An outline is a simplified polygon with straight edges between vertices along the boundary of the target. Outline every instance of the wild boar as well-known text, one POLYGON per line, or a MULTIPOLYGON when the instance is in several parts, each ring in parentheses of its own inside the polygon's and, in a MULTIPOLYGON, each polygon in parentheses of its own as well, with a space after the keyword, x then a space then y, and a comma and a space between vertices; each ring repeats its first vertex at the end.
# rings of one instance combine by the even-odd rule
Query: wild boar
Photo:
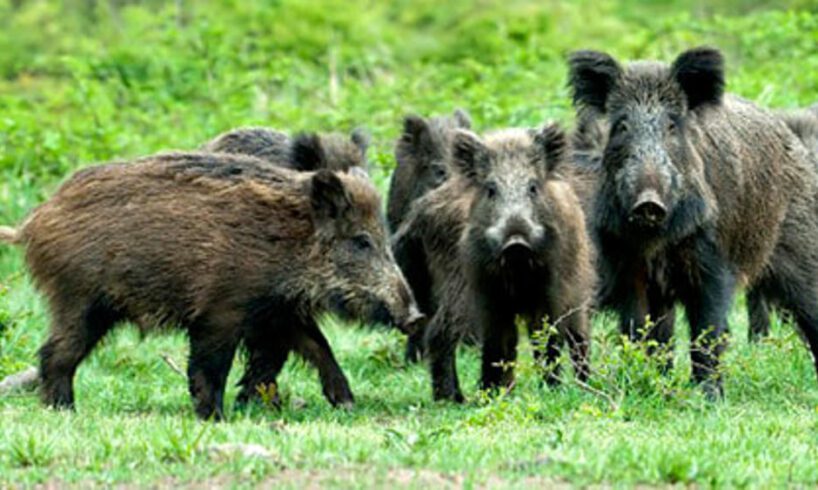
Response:
POLYGON ((243 343, 249 358, 238 402, 254 398, 259 384, 272 384, 291 351, 298 353, 318 369, 325 396, 334 406, 353 403, 351 389, 315 319, 321 312, 335 312, 348 318, 393 325, 409 330, 420 316, 411 292, 392 255, 380 211, 379 196, 369 181, 358 173, 300 172, 274 167, 261 160, 234 154, 175 153, 149 157, 126 164, 111 164, 82 170, 64 183, 52 198, 37 208, 18 229, 0 228, 0 240, 23 245, 32 278, 48 300, 52 321, 49 338, 40 350, 41 394, 47 406, 73 407, 73 377, 77 367, 112 327, 127 320, 143 325, 166 324, 186 329, 190 339, 189 387, 198 417, 221 419, 225 382, 237 347, 243 343))
POLYGON ((723 395, 719 361, 726 344, 727 316, 739 280, 759 289, 792 313, 818 360, 818 257, 817 180, 815 158, 779 117, 738 97, 724 94, 725 77, 721 52, 711 48, 697 48, 681 53, 671 65, 643 60, 623 66, 607 54, 582 50, 571 55, 569 82, 579 114, 603 119, 608 131, 592 222, 602 278, 601 304, 618 312, 622 331, 635 339, 643 338, 646 317, 661 318, 671 313, 677 301, 684 305, 691 328, 692 377, 712 399, 723 395))
MULTIPOLYGON (((460 242, 460 260, 464 282, 453 281, 447 294, 457 298, 460 283, 472 309, 470 318, 478 323, 482 336, 482 366, 481 385, 485 390, 512 386, 518 339, 515 318, 525 319, 535 344, 535 357, 545 370, 550 384, 558 379, 556 361, 563 343, 567 342, 578 379, 586 379, 589 373, 589 345, 588 307, 593 297, 594 281, 592 252, 580 201, 572 188, 566 134, 556 125, 547 125, 541 131, 514 129, 491 133, 482 139, 470 132, 460 130, 455 136, 452 151, 454 165, 474 194, 460 242), (545 320, 557 328, 556 335, 547 336, 547 345, 540 345, 545 320)), ((456 323, 444 320, 437 324, 434 318, 429 326, 429 346, 433 377, 434 396, 459 401, 462 397, 454 368, 452 341, 457 339, 456 323)), ((461 309, 440 307, 440 315, 460 314, 461 309)))

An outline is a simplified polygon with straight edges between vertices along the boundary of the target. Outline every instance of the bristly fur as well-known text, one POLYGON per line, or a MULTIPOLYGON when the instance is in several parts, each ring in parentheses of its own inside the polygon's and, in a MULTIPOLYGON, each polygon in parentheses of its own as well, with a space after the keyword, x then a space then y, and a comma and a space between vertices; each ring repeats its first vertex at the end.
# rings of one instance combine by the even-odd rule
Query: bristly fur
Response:
POLYGON ((409 212, 413 203, 431 190, 443 184, 450 174, 451 140, 454 130, 471 128, 471 119, 464 109, 456 109, 453 115, 427 118, 413 114, 404 117, 402 133, 395 146, 396 166, 391 176, 387 207, 387 218, 391 231, 396 231, 405 217, 409 212))
MULTIPOLYGON (((397 233, 418 202, 429 192, 447 183, 451 173, 451 140, 455 130, 471 128, 471 119, 464 109, 456 109, 451 116, 426 118, 412 114, 405 116, 403 123, 403 131, 395 147, 396 166, 390 180, 387 208, 387 219, 391 232, 397 233)), ((430 291, 426 288, 428 280, 423 272, 428 265, 415 256, 396 254, 398 261, 413 289, 419 296, 419 303, 424 313, 431 318, 434 305, 437 301, 437 290, 430 291)), ((415 362, 421 358, 424 350, 423 343, 423 331, 408 339, 405 356, 408 362, 415 362)), ((444 234, 455 232, 445 229, 440 232, 444 234)))
POLYGON ((327 310, 365 322, 405 325, 417 311, 411 292, 392 257, 381 216, 379 195, 369 180, 356 174, 323 170, 314 173, 289 170, 252 157, 222 153, 168 153, 121 164, 111 164, 85 169, 66 181, 52 198, 37 208, 19 230, 32 278, 48 300, 52 318, 50 337, 40 350, 42 397, 47 404, 60 407, 73 406, 73 376, 79 364, 114 325, 129 320, 144 328, 157 323, 172 324, 188 331, 191 345, 189 372, 190 391, 199 417, 221 417, 224 385, 236 348, 243 342, 249 358, 238 401, 242 404, 258 396, 258 384, 273 384, 290 352, 295 352, 319 369, 326 398, 335 405, 349 405, 353 400, 349 386, 314 318, 327 310))

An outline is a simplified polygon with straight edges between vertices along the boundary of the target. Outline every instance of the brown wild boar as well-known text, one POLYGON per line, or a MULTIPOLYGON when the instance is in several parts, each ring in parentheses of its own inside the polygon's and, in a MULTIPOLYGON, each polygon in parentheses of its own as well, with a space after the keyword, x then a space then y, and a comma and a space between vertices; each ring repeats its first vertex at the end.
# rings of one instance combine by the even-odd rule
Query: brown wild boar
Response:
POLYGON ((304 171, 314 171, 322 169, 346 171, 353 167, 367 168, 367 152, 370 142, 368 134, 361 129, 355 129, 349 137, 336 133, 321 134, 315 133, 301 133, 291 138, 284 133, 270 128, 248 127, 230 130, 218 136, 203 146, 201 150, 206 152, 240 154, 257 157, 278 166, 304 171))
POLYGON ((618 312, 622 331, 636 339, 657 334, 645 331, 645 317, 660 318, 671 313, 677 301, 684 305, 691 328, 692 375, 711 399, 723 395, 719 363, 727 330, 727 315, 739 278, 759 289, 779 306, 792 312, 818 364, 818 247, 818 180, 815 157, 778 116, 736 96, 725 95, 722 53, 712 48, 697 48, 681 53, 671 65, 641 60, 624 66, 605 53, 580 51, 570 56, 570 84, 579 114, 604 119, 608 132, 601 166, 603 170, 591 220, 600 258, 602 286, 601 304, 618 312))
MULTIPOLYGON (((395 147, 396 167, 391 176, 387 207, 387 219, 392 232, 396 234, 416 201, 432 190, 445 183, 450 174, 451 138, 456 129, 470 129, 471 121, 469 116, 463 109, 456 109, 451 116, 425 118, 415 115, 408 115, 404 118, 403 131, 395 147)), ((415 294, 422 312, 427 315, 431 315, 437 302, 435 294, 436 288, 430 281, 427 273, 429 264, 413 261, 401 262, 402 258, 412 259, 410 256, 398 257, 398 262, 415 294)), ((417 333, 408 339, 405 357, 410 363, 420 359, 423 351, 423 332, 421 328, 417 333)))
POLYGON ((460 262, 465 282, 450 281, 446 292, 449 303, 439 308, 440 323, 434 317, 428 329, 434 396, 459 401, 463 399, 453 366, 455 349, 450 343, 457 340, 459 326, 445 317, 464 316, 456 300, 459 287, 464 289, 467 301, 461 302, 473 309, 470 315, 478 324, 482 335, 482 388, 489 389, 512 386, 518 339, 515 319, 519 316, 525 320, 535 343, 535 357, 546 371, 548 383, 557 382, 556 361, 562 344, 567 342, 578 379, 586 379, 589 372, 589 343, 588 307, 593 297, 594 279, 591 249, 582 208, 571 184, 566 134, 556 125, 548 125, 539 131, 516 129, 491 133, 482 139, 463 129, 454 136, 453 162, 474 194, 460 242, 460 262), (557 328, 556 334, 548 337, 547 345, 538 345, 546 319, 557 328))
POLYGON ((73 377, 78 365, 110 329, 121 322, 176 325, 187 330, 190 339, 189 386, 198 416, 221 418, 225 382, 237 347, 243 343, 249 358, 238 402, 245 402, 257 395, 256 386, 274 383, 291 350, 318 368, 325 396, 334 405, 350 405, 354 400, 347 382, 314 318, 327 310, 349 318, 394 325, 409 330, 420 317, 413 296, 393 258, 375 189, 360 173, 300 172, 278 168, 255 158, 226 154, 180 153, 148 157, 129 164, 112 164, 84 169, 65 182, 52 198, 37 208, 18 229, 1 228, 0 239, 23 246, 32 278, 48 300, 52 321, 50 336, 39 352, 43 402, 54 407, 73 407, 73 377))

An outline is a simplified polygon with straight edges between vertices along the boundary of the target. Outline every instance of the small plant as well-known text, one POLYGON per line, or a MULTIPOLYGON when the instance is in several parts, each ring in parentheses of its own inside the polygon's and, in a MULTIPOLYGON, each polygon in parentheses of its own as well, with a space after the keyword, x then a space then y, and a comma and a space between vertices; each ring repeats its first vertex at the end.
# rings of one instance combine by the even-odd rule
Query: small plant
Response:
POLYGON ((265 407, 272 408, 277 408, 280 404, 280 399, 278 391, 278 387, 276 383, 272 382, 265 384, 263 383, 259 384, 255 387, 258 394, 260 395, 262 403, 265 407))
POLYGON ((53 445, 49 439, 40 439, 32 433, 26 437, 13 441, 10 446, 10 455, 12 463, 18 467, 32 467, 47 466, 53 459, 53 445))

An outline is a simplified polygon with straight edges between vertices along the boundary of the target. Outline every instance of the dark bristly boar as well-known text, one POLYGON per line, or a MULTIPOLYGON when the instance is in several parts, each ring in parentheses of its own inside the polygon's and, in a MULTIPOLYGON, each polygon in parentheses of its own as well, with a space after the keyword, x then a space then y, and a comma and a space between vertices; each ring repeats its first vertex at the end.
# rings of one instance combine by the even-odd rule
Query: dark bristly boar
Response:
MULTIPOLYGON (((403 132, 395 147, 396 167, 391 177, 387 208, 387 219, 392 232, 396 233, 410 211, 414 203, 428 192, 442 185, 450 176, 450 151, 452 134, 457 128, 466 129, 471 128, 471 119, 463 109, 456 109, 451 116, 425 118, 415 115, 409 115, 404 118, 403 132)), ((399 258, 399 263, 416 295, 422 311, 429 316, 433 313, 437 299, 434 294, 435 289, 426 273, 427 265, 416 261, 404 262, 399 258)), ((416 335, 408 339, 405 357, 410 363, 419 360, 423 351, 423 333, 420 329, 416 335)))
POLYGON ((150 157, 131 163, 94 167, 78 172, 48 201, 38 207, 18 230, 2 228, 0 239, 24 246, 30 273, 48 301, 52 318, 51 334, 39 352, 43 402, 54 407, 73 407, 73 377, 78 365, 111 328, 125 320, 144 325, 168 324, 186 328, 190 339, 189 386, 198 416, 221 418, 225 382, 237 347, 243 343, 249 357, 238 402, 257 397, 257 386, 272 384, 292 350, 317 367, 325 396, 334 405, 348 405, 354 401, 349 385, 317 324, 316 315, 329 311, 351 318, 409 328, 419 319, 418 308, 390 250, 377 192, 361 173, 299 172, 278 168, 255 158, 229 154, 179 153, 150 157))
POLYGON ((231 130, 218 136, 203 146, 202 151, 220 153, 242 154, 257 157, 278 166, 304 171, 313 171, 324 169, 339 171, 346 171, 353 167, 367 168, 367 152, 370 142, 368 134, 361 129, 354 130, 349 137, 335 133, 322 134, 314 133, 301 133, 292 138, 282 132, 268 128, 248 127, 231 130))
MULTIPOLYGON (((581 204, 570 183, 566 135, 557 125, 547 125, 541 131, 514 129, 491 133, 482 139, 468 131, 457 131, 453 143, 453 163, 475 194, 469 210, 469 217, 461 239, 460 250, 467 298, 482 332, 482 368, 481 385, 485 390, 512 386, 518 339, 515 320, 518 316, 525 319, 535 345, 535 357, 546 370, 549 383, 557 381, 556 362, 562 343, 567 343, 578 378, 586 379, 589 372, 588 358, 590 341, 587 309, 593 294, 594 283, 591 251, 581 204), (540 345, 545 320, 557 328, 557 333, 548 337, 547 345, 540 345)), ((434 375, 445 376, 433 381, 434 397, 463 400, 451 360, 442 359, 438 353, 454 356, 453 346, 430 341, 429 347, 434 375)), ((431 324, 429 335, 442 341, 457 337, 430 331, 451 324, 444 320, 440 325, 431 324)))
POLYGON ((692 375, 711 399, 723 395, 719 364, 727 329, 727 314, 738 281, 761 288, 777 304, 791 311, 818 360, 818 238, 816 161, 795 134, 773 114, 735 96, 724 95, 723 57, 718 50, 698 47, 683 53, 670 65, 642 60, 623 66, 603 52, 579 51, 570 56, 570 80, 574 102, 582 114, 603 118, 609 129, 602 164, 603 173, 592 219, 601 264, 602 304, 618 312, 622 331, 636 340, 644 335, 645 317, 660 318, 671 313, 677 301, 684 305, 691 328, 692 375))

